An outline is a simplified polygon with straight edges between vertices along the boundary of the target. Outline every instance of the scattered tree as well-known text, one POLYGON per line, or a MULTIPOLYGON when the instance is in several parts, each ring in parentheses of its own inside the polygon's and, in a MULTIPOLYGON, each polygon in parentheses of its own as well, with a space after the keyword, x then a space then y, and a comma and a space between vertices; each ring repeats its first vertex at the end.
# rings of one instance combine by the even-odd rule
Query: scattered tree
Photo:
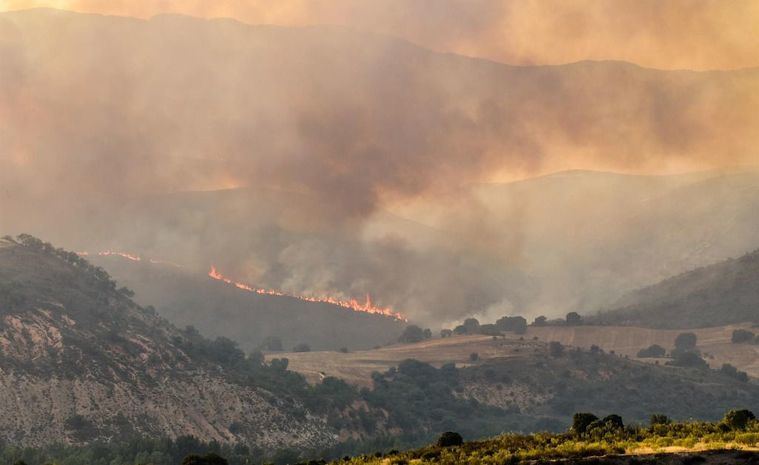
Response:
POLYGON ((732 343, 738 344, 745 343, 753 343, 755 340, 755 334, 750 331, 742 329, 737 329, 733 331, 731 341, 732 339, 732 343))
POLYGON ((572 326, 582 325, 583 321, 582 317, 576 312, 569 312, 566 316, 566 324, 572 326))
POLYGON ((755 415, 751 411, 744 409, 738 410, 732 410, 728 411, 723 419, 723 423, 733 429, 744 429, 748 426, 749 422, 756 420, 755 415))
POLYGON ((539 316, 534 319, 533 326, 539 327, 544 326, 546 325, 547 321, 547 317, 540 315, 542 316, 539 316))
POLYGON ((444 432, 440 437, 437 442, 437 447, 447 447, 460 446, 463 444, 463 440, 462 436, 458 433, 454 432, 444 432))
POLYGON ((511 317, 509 316, 504 316, 496 321, 495 326, 501 331, 508 331, 513 332, 517 334, 524 334, 527 329, 527 321, 524 317, 518 316, 511 317))
POLYGON ((666 350, 662 347, 656 344, 654 344, 645 349, 641 349, 637 354, 637 358, 660 358, 666 356, 666 350))
POLYGON ((663 414, 653 414, 650 418, 650 423, 652 426, 657 425, 667 425, 671 423, 671 419, 667 416, 663 414))
POLYGON ((587 430, 589 426, 593 423, 598 420, 598 417, 591 413, 575 413, 573 416, 573 420, 571 429, 574 433, 579 434, 584 434, 587 430))
POLYGON ((720 372, 725 375, 733 378, 742 382, 748 382, 749 378, 747 373, 739 370, 731 364, 726 363, 721 366, 720 372))
POLYGON ((695 350, 697 343, 697 336, 691 332, 682 333, 677 336, 675 340, 675 348, 679 350, 686 351, 690 351, 695 350))
POLYGON ((399 336, 398 341, 402 343, 414 343, 419 342, 425 339, 425 331, 417 325, 409 325, 404 329, 403 333, 399 336))
POLYGON ((564 353, 564 347, 560 342, 556 341, 551 341, 549 344, 549 354, 553 357, 561 357, 564 353))

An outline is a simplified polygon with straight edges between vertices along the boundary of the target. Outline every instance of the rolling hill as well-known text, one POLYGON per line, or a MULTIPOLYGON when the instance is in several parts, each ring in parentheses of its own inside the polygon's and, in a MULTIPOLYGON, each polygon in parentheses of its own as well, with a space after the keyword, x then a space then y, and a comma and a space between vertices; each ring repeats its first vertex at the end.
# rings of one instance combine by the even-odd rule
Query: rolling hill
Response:
POLYGON ((759 404, 759 386, 710 371, 655 366, 596 351, 568 350, 557 353, 540 340, 462 339, 475 346, 455 347, 458 338, 446 340, 436 353, 435 366, 410 358, 427 344, 390 347, 374 352, 379 363, 371 361, 372 353, 313 352, 306 354, 267 354, 267 362, 254 353, 247 357, 227 338, 206 339, 193 329, 182 330, 130 300, 131 290, 119 286, 103 271, 74 253, 55 248, 32 237, 6 238, 0 244, 0 386, 0 427, 4 440, 20 445, 45 446, 54 443, 89 444, 106 439, 127 441, 138 437, 175 438, 192 435, 205 442, 256 445, 258 461, 286 449, 297 451, 295 457, 323 454, 334 456, 375 448, 424 444, 441 432, 455 428, 473 438, 508 431, 563 430, 574 410, 617 411, 631 419, 642 420, 655 410, 676 417, 717 418, 729 407, 759 404), (299 368, 300 357, 316 357, 327 372, 358 359, 371 383, 362 390, 333 376, 317 373, 312 385, 288 367, 299 368), (483 352, 483 359, 452 365, 463 349, 483 352), (343 363, 328 362, 344 356, 343 363))
POLYGON ((221 345, 216 353, 200 335, 180 331, 165 320, 132 302, 126 289, 119 289, 106 273, 71 253, 56 249, 33 238, 24 238, 22 243, 7 238, 0 241, 0 383, 3 387, 0 402, 2 439, 16 444, 34 446, 56 443, 85 443, 108 438, 124 438, 146 435, 174 438, 191 435, 208 441, 233 442, 243 441, 275 448, 288 446, 313 447, 334 441, 320 420, 295 417, 299 405, 256 384, 242 382, 232 377, 223 359, 212 355, 225 353, 221 345))
POLYGON ((699 328, 749 322, 759 324, 759 251, 754 251, 735 259, 731 259, 690 271, 665 280, 659 283, 630 293, 618 301, 614 307, 595 316, 592 321, 604 324, 618 324, 658 328, 699 328))

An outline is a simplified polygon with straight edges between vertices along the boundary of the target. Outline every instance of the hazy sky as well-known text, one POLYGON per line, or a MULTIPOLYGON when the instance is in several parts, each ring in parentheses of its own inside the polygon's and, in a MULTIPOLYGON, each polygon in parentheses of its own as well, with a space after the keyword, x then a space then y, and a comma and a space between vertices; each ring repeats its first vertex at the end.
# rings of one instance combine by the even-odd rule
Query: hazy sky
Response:
POLYGON ((398 36, 432 49, 482 57, 510 64, 558 64, 588 59, 623 60, 654 68, 727 69, 759 66, 759 34, 755 31, 759 20, 759 2, 752 0, 470 0, 276 0, 0 0, 0 9, 14 9, 43 6, 90 12, 143 17, 169 12, 208 17, 232 17, 248 23, 287 25, 336 24, 398 36))
MULTIPOLYGON (((659 217, 645 223, 613 221, 599 211, 598 189, 567 208, 559 201, 580 187, 502 202, 480 200, 472 186, 570 169, 587 169, 646 174, 665 174, 757 164, 759 140, 759 68, 703 72, 654 70, 619 62, 586 62, 563 66, 517 67, 430 51, 405 41, 364 31, 385 31, 438 51, 455 51, 515 63, 557 63, 595 58, 621 59, 655 67, 732 68, 751 65, 748 51, 759 49, 749 27, 756 15, 749 2, 527 2, 387 0, 383 1, 172 2, 104 1, 52 2, 0 1, 6 9, 44 5, 143 17, 169 11, 279 25, 346 24, 354 28, 282 28, 172 16, 144 20, 43 10, 0 14, 0 233, 29 232, 73 250, 120 249, 192 265, 204 272, 210 263, 248 282, 299 294, 362 298, 369 292, 379 302, 421 319, 456 318, 493 309, 539 311, 557 301, 566 306, 577 290, 628 286, 628 256, 602 264, 592 261, 651 242, 637 240, 659 217), (561 238, 564 231, 603 231, 609 245, 603 253, 583 235, 561 238), (587 254, 559 259, 556 252, 588 244, 594 245, 587 254), (536 266, 563 272, 536 280, 536 266), (558 213, 570 212, 564 227, 553 223, 558 213), (557 288, 566 288, 559 299, 541 299, 557 288), (420 213, 441 211, 433 222, 420 213), (246 186, 240 191, 196 192, 246 186)), ((684 271, 683 250, 668 243, 656 249, 666 271, 684 271)), ((620 198, 651 199, 648 185, 634 186, 610 203, 609 212, 620 210, 620 198)), ((693 214, 711 215, 713 204, 693 214)))

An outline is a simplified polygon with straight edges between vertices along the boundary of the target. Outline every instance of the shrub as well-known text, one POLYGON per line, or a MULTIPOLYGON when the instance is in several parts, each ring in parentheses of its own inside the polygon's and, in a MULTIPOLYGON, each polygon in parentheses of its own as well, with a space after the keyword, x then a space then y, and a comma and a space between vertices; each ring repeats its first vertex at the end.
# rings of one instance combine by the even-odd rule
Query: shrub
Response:
POLYGON ((691 332, 686 333, 682 333, 677 336, 674 343, 676 349, 683 351, 690 351, 696 349, 697 340, 697 336, 691 332))
POLYGON ((416 325, 408 325, 404 330, 402 334, 398 337, 398 341, 402 343, 414 343, 419 342, 425 339, 425 333, 423 329, 416 325))
POLYGON ((673 360, 667 363, 669 365, 682 367, 699 368, 708 368, 707 362, 696 352, 677 350, 673 352, 673 360))
POLYGON ((640 350, 637 354, 637 358, 660 358, 666 356, 666 350, 662 347, 656 344, 653 344, 647 348, 640 350))
POLYGON ((496 321, 495 325, 499 330, 504 331, 508 331, 513 332, 517 334, 525 334, 527 327, 527 320, 520 316, 508 317, 510 316, 504 316, 496 321))
POLYGON ((720 372, 725 375, 733 378, 738 380, 742 382, 748 382, 749 380, 748 374, 746 372, 740 371, 737 368, 730 364, 727 363, 722 365, 720 372))
POLYGON ((462 436, 458 433, 454 432, 444 432, 440 437, 437 442, 437 446, 442 447, 446 447, 459 446, 463 444, 463 440, 462 436))
POLYGON ((574 413, 573 418, 571 430, 577 434, 584 434, 587 430, 589 426, 593 423, 599 419, 593 413, 574 413))
POLYGON ((549 343, 549 354, 553 357, 561 357, 564 353, 564 347, 561 343, 556 341, 553 341, 549 343))
POLYGON ((753 343, 755 339, 755 334, 750 331, 741 329, 737 329, 733 331, 731 341, 736 344, 747 343, 753 343))
POLYGON ((228 465, 227 460, 214 453, 209 453, 209 454, 202 456, 194 454, 189 455, 184 458, 181 465, 228 465))
POLYGON ((479 359, 479 354, 477 353, 471 353, 469 357, 469 360, 473 362, 478 361, 479 359))
POLYGON ((669 417, 663 414, 653 414, 650 418, 650 423, 652 426, 657 425, 667 425, 671 423, 671 421, 669 417))
POLYGON ((468 334, 475 334, 479 328, 480 324, 478 320, 474 318, 468 318, 464 321, 463 325, 465 329, 468 334))
POLYGON ((751 411, 744 409, 738 410, 732 410, 728 411, 723 419, 723 423, 728 426, 732 429, 744 429, 748 426, 749 422, 753 421, 756 419, 755 415, 751 411))
POLYGON ((580 325, 584 322, 583 321, 582 317, 576 312, 569 312, 566 316, 566 321, 567 325, 580 325))

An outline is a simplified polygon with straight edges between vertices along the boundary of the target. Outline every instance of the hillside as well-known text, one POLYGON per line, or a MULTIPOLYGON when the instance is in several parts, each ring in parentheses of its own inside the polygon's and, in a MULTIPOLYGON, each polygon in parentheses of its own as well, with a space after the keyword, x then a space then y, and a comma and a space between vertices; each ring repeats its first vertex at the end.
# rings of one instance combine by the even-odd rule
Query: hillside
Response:
POLYGON ((633 292, 620 299, 612 309, 600 313, 590 320, 603 324, 619 324, 658 328, 698 328, 748 322, 759 323, 759 258, 759 251, 754 251, 743 256, 693 270, 665 280, 659 283, 633 292))
POLYGON ((223 336, 235 340, 246 353, 255 350, 270 337, 278 337, 286 351, 299 344, 306 343, 314 350, 367 349, 396 340, 406 324, 394 318, 353 311, 332 304, 306 301, 284 296, 261 295, 244 291, 210 278, 205 274, 142 260, 138 262, 123 259, 119 256, 93 256, 90 260, 106 269, 116 280, 135 291, 135 302, 156 307, 157 313, 181 328, 191 324, 204 334, 214 337, 223 336))
MULTIPOLYGON (((18 445, 46 447, 61 441, 80 447, 101 439, 120 440, 112 448, 127 447, 128 453, 161 452, 157 465, 169 465, 188 434, 197 437, 193 447, 210 448, 215 440, 228 450, 261 460, 277 457, 339 456, 378 448, 407 447, 423 444, 441 432, 454 428, 473 438, 505 432, 564 429, 575 410, 618 411, 632 419, 643 420, 652 410, 678 417, 716 418, 728 407, 759 404, 759 386, 709 371, 681 369, 643 364, 600 352, 568 350, 556 355, 542 341, 476 339, 485 357, 487 348, 498 356, 457 366, 441 363, 439 368, 407 358, 412 355, 392 347, 381 350, 395 352, 393 363, 375 364, 368 389, 358 389, 335 377, 320 376, 309 385, 299 374, 288 370, 290 355, 297 368, 297 354, 268 355, 265 363, 260 354, 244 355, 229 338, 206 339, 194 330, 181 330, 130 299, 131 291, 117 286, 109 275, 74 253, 55 248, 29 236, 3 240, 0 249, 0 308, 2 312, 0 367, 0 428, 4 439, 18 445)), ((360 352, 343 354, 331 351, 300 354, 321 357, 326 370, 331 356, 360 357, 360 352)), ((54 456, 78 450, 44 449, 54 456)), ((440 358, 451 356, 455 351, 437 351, 440 358)))
POLYGON ((310 447, 334 441, 319 419, 296 417, 301 406, 257 385, 237 382, 224 371, 215 351, 204 351, 205 342, 199 336, 180 331, 163 319, 133 303, 127 290, 118 289, 108 275, 73 254, 53 249, 31 238, 21 244, 5 238, 0 244, 0 383, 1 434, 3 440, 29 446, 56 443, 84 443, 103 438, 127 438, 138 434, 174 438, 185 435, 223 442, 243 441, 266 447, 310 447))
MULTIPOLYGON (((559 356, 551 355, 548 344, 531 338, 510 337, 493 339, 489 336, 455 336, 450 338, 430 340, 414 344, 401 344, 368 351, 358 351, 346 354, 325 352, 287 353, 290 368, 305 375, 312 383, 319 383, 324 377, 337 377, 362 386, 376 387, 380 381, 396 379, 396 365, 406 365, 407 375, 418 371, 418 382, 423 383, 424 373, 434 377, 434 369, 408 364, 408 359, 415 359, 438 368, 443 374, 447 365, 453 363, 459 367, 455 393, 462 398, 475 399, 482 404, 504 409, 523 416, 521 431, 564 428, 575 411, 595 411, 606 414, 617 412, 636 422, 645 421, 651 412, 662 412, 679 419, 716 419, 725 410, 740 405, 759 407, 759 387, 754 383, 739 382, 712 370, 700 370, 668 367, 635 361, 607 352, 565 347, 565 352, 559 356), (477 354, 477 360, 470 359, 473 353, 477 354)), ((396 404, 403 404, 401 392, 397 392, 396 404)))

